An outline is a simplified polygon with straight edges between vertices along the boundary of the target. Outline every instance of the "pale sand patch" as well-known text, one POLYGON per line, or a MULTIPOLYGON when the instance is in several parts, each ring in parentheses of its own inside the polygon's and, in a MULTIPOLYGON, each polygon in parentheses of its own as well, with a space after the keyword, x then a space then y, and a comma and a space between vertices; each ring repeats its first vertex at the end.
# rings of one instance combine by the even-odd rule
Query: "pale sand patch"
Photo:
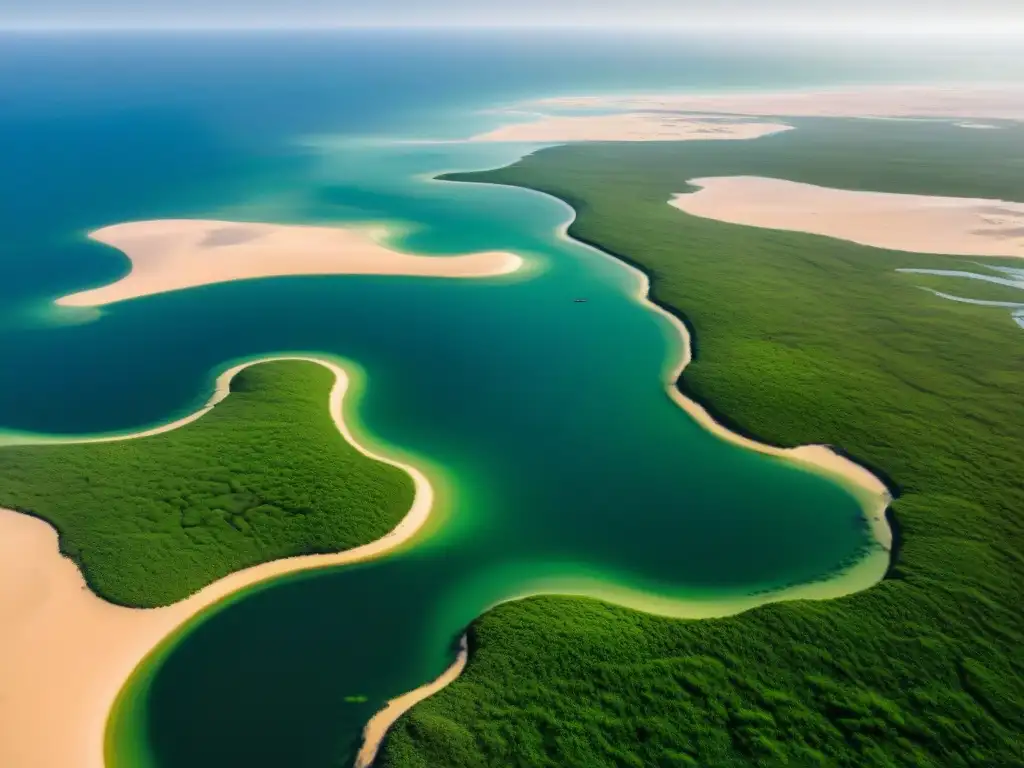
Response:
POLYGON ((552 143, 596 141, 672 141, 695 140, 745 140, 789 130, 790 126, 778 123, 752 122, 718 122, 664 114, 635 112, 625 114, 563 117, 543 116, 536 121, 509 125, 472 137, 471 142, 529 142, 552 143))
POLYGON ((246 223, 206 220, 167 220, 121 223, 91 232, 89 238, 121 250, 131 261, 131 273, 112 284, 58 298, 57 304, 67 306, 98 306, 129 299, 215 283, 271 276, 364 274, 462 278, 494 276, 515 272, 523 263, 519 256, 505 252, 482 252, 456 256, 424 256, 402 253, 378 243, 381 231, 364 228, 344 228, 246 223))
POLYGON ((533 101, 528 104, 546 108, 581 109, 662 110, 688 112, 710 112, 752 116, 964 118, 1024 120, 1024 86, 887 86, 735 93, 558 97, 533 101))
MULTIPOLYGON (((93 595, 73 561, 59 556, 55 529, 40 520, 8 510, 0 510, 0 659, 0 766, 35 768, 102 768, 105 725, 116 696, 136 666, 167 635, 199 611, 243 588, 286 573, 369 560, 380 556, 411 540, 427 521, 433 502, 433 490, 426 476, 417 468, 375 453, 358 444, 343 420, 342 401, 350 380, 341 367, 331 361, 312 358, 266 358, 312 360, 330 369, 337 378, 328 400, 331 417, 345 439, 368 457, 404 469, 413 479, 416 494, 410 510, 396 528, 376 542, 335 554, 296 557, 259 565, 227 576, 183 601, 164 608, 141 610, 114 606, 93 595)), ((243 368, 264 361, 252 361, 232 368, 219 376, 211 404, 227 396, 230 380, 243 368)), ((414 692, 398 700, 410 707, 417 699, 414 692)), ((102 440, 133 439, 132 434, 102 440)), ((195 419, 176 421, 176 427, 195 419)))
POLYGON ((669 204, 691 215, 742 225, 815 234, 846 240, 863 245, 907 252, 975 256, 1024 257, 1024 203, 972 198, 958 198, 842 190, 777 179, 757 177, 716 177, 689 180, 689 184, 700 187, 698 192, 675 195, 669 204))

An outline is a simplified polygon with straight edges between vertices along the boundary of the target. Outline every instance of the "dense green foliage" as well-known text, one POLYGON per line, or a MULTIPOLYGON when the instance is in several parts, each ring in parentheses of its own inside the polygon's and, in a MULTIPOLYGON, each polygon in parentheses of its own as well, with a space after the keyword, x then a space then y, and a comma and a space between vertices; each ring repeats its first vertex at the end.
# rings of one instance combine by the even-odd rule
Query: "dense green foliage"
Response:
POLYGON ((411 479, 401 470, 363 455, 344 439, 328 413, 328 394, 335 380, 332 372, 314 362, 275 360, 246 368, 233 378, 230 395, 196 422, 160 435, 114 442, 0 448, 0 506, 21 510, 50 521, 60 532, 61 550, 79 563, 91 588, 114 603, 142 607, 169 604, 234 571, 263 562, 294 555, 340 551, 375 540, 392 529, 410 508, 414 492, 411 479))
MULTIPOLYGON (((973 300, 1010 302, 1024 304, 1024 288, 1010 286, 961 277, 912 273, 903 275, 907 280, 920 287, 973 300)), ((972 271, 979 274, 989 274, 980 270, 969 268, 965 271, 972 271)))
POLYGON ((902 538, 889 578, 867 591, 840 600, 769 605, 730 619, 696 622, 665 619, 581 599, 539 597, 500 606, 473 624, 469 667, 459 680, 400 720, 385 748, 382 765, 406 768, 739 765, 915 766, 1024 766, 1024 486, 1024 335, 1005 310, 957 304, 921 291, 898 267, 957 268, 958 259, 888 252, 819 237, 729 225, 688 216, 665 204, 691 177, 756 174, 849 188, 1024 200, 1024 129, 990 131, 983 137, 946 125, 806 120, 798 130, 759 141, 569 146, 543 150, 506 169, 458 178, 526 186, 570 201, 579 215, 570 233, 641 266, 653 277, 653 298, 682 315, 695 333, 697 356, 680 385, 742 431, 780 445, 828 442, 884 474, 898 494, 893 510, 902 538))

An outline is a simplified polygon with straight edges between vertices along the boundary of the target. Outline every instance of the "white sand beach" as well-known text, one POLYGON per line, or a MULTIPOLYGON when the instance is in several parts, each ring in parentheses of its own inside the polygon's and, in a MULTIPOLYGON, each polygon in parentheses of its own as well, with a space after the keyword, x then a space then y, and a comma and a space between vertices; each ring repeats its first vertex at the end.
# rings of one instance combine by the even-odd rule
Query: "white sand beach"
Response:
POLYGON ((1024 203, 972 198, 957 198, 842 190, 770 178, 742 176, 691 179, 688 184, 701 188, 697 192, 676 194, 669 204, 691 215, 742 225, 823 235, 875 247, 909 252, 973 256, 1024 257, 1024 203))
MULTIPOLYGON (((312 358, 267 358, 272 359, 309 359, 330 369, 337 377, 327 403, 333 420, 346 439, 366 455, 405 470, 415 482, 415 499, 405 518, 389 534, 370 544, 335 554, 296 557, 259 565, 221 579, 185 600, 165 608, 140 610, 115 606, 100 599, 89 590, 75 563, 59 555, 56 531, 45 522, 13 511, 0 509, 0 625, 5 629, 0 634, 0 766, 15 768, 103 768, 103 747, 106 721, 117 694, 138 663, 168 634, 195 614, 229 594, 284 573, 361 561, 377 557, 409 541, 427 521, 433 504, 433 490, 426 476, 418 469, 361 448, 343 421, 342 402, 349 381, 343 369, 333 362, 312 358)), ((234 367, 220 376, 211 403, 224 399, 234 374, 259 360, 234 367)), ((394 717, 401 715, 400 702, 389 707, 394 717)))
POLYGON ((1017 85, 950 86, 884 86, 727 93, 557 97, 527 102, 530 107, 570 110, 577 109, 660 110, 666 112, 699 112, 731 115, 801 117, 845 117, 964 118, 1017 121, 1024 121, 1024 87, 1017 85))
POLYGON ((383 231, 366 228, 345 228, 246 223, 209 220, 169 219, 116 224, 91 232, 89 238, 122 251, 131 261, 131 272, 114 283, 59 298, 56 303, 63 306, 94 307, 155 294, 228 281, 274 276, 366 274, 461 278, 485 277, 511 273, 522 267, 522 258, 508 252, 482 252, 456 256, 422 256, 399 252, 377 242, 383 231))
POLYGON ((475 142, 526 142, 549 143, 621 141, 748 140, 791 129, 789 125, 771 122, 745 122, 704 120, 692 117, 655 113, 634 112, 625 114, 576 116, 540 116, 536 121, 511 124, 470 138, 475 142))

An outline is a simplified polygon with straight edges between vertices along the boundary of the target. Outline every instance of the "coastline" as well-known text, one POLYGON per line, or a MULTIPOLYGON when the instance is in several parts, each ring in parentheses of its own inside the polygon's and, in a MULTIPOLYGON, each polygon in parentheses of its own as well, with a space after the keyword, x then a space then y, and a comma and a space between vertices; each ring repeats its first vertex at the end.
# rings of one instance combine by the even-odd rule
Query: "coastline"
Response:
MULTIPOLYGON (((861 591, 881 582, 891 569, 895 537, 888 512, 893 495, 885 483, 865 467, 823 445, 811 445, 783 448, 760 442, 730 429, 712 416, 705 406, 686 396, 680 387, 681 376, 693 359, 691 334, 683 319, 650 298, 651 276, 624 257, 616 256, 569 233, 578 213, 569 203, 539 190, 522 189, 555 200, 569 211, 571 217, 557 229, 557 236, 584 247, 631 270, 637 279, 636 299, 668 320, 682 343, 682 354, 666 380, 666 394, 703 428, 720 439, 753 451, 774 457, 837 482, 855 496, 862 505, 866 521, 877 546, 866 550, 858 560, 821 579, 732 600, 686 600, 651 594, 613 585, 607 581, 583 577, 538 585, 489 607, 533 597, 559 595, 606 601, 626 608, 674 618, 701 620, 735 615, 767 604, 796 600, 830 600, 861 591)), ((354 768, 369 768, 391 725, 413 705, 440 691, 459 677, 468 663, 468 653, 462 650, 450 668, 436 680, 393 700, 369 722, 366 733, 373 729, 377 745, 370 753, 365 743, 354 768), (392 703, 408 701, 404 711, 391 710, 392 703), (364 751, 371 761, 364 763, 364 751)))
MULTIPOLYGON (((575 218, 574 210, 573 217, 559 228, 559 236, 567 238, 633 270, 639 279, 638 299, 669 319, 683 343, 682 355, 666 385, 668 395, 702 427, 719 438, 750 450, 786 460, 839 483, 858 498, 864 508, 873 536, 880 546, 875 552, 867 551, 854 563, 823 579, 732 599, 716 600, 699 599, 691 600, 655 595, 585 577, 540 585, 488 607, 492 609, 503 603, 544 595, 563 595, 606 601, 627 608, 670 617, 699 620, 734 615, 769 603, 801 599, 822 600, 836 598, 866 589, 879 581, 889 569, 893 535, 885 514, 892 497, 884 483, 867 469, 819 444, 786 449, 761 443, 731 430, 719 422, 700 404, 684 395, 678 386, 678 380, 693 358, 689 331, 681 319, 649 298, 650 280, 647 274, 628 262, 571 236, 568 231, 575 218)), ((468 663, 468 636, 462 635, 455 661, 437 678, 392 699, 367 722, 354 768, 371 768, 392 726, 415 705, 444 689, 461 675, 468 663)), ((225 597, 233 596, 251 584, 245 584, 225 597)), ((228 383, 231 378, 226 373, 217 378, 228 383)), ((373 544, 386 541, 394 532, 373 544)), ((344 562, 331 562, 323 565, 340 565, 344 562)), ((294 572, 290 569, 272 576, 294 572)))
POLYGON ((353 768, 371 768, 387 733, 393 724, 416 704, 428 698, 444 688, 462 674, 468 661, 468 636, 464 633, 459 640, 459 649, 455 661, 435 680, 389 701, 384 708, 375 714, 366 725, 363 732, 363 743, 357 755, 353 768))
MULTIPOLYGON (((822 444, 784 448, 765 443, 731 428, 714 417, 706 406, 686 395, 681 386, 681 376, 693 360, 693 339, 689 327, 679 315, 651 299, 651 276, 628 257, 612 253, 595 244, 574 236, 570 231, 579 214, 571 204, 552 194, 527 187, 513 187, 552 200, 563 207, 569 215, 566 221, 557 227, 555 236, 585 248, 632 271, 638 283, 634 296, 638 301, 666 319, 675 330, 682 344, 680 360, 666 374, 666 394, 704 428, 721 439, 756 452, 780 458, 839 483, 858 498, 865 507, 865 516, 880 546, 888 551, 894 537, 884 514, 893 499, 893 492, 886 483, 866 467, 822 444)), ((443 179, 444 173, 434 178, 441 183, 464 183, 497 186, 511 186, 494 182, 443 179)))
MULTIPOLYGON (((572 213, 571 218, 558 230, 560 236, 620 263, 633 272, 638 280, 637 299, 667 320, 679 335, 682 345, 681 358, 667 375, 666 392, 672 400, 703 428, 720 439, 753 451, 785 460, 837 482, 856 496, 863 506, 866 520, 877 543, 888 552, 892 548, 893 534, 887 520, 886 511, 894 497, 885 483, 865 467, 821 444, 784 448, 767 444, 733 430, 716 419, 705 406, 685 394, 681 386, 682 375, 693 360, 692 334, 685 322, 677 315, 650 298, 651 278, 646 272, 625 258, 612 254, 595 245, 576 238, 569 232, 578 215, 572 206, 560 200, 572 213)), ((834 575, 840 579, 843 571, 834 575)))
POLYGON ((734 119, 708 119, 704 116, 676 115, 654 112, 631 111, 605 115, 562 116, 538 114, 535 121, 510 123, 489 131, 471 136, 467 142, 555 143, 606 141, 635 141, 750 140, 790 130, 792 126, 777 122, 741 122, 734 119))
MULTIPOLYGON (((375 454, 361 447, 340 417, 342 399, 350 381, 343 368, 320 358, 282 356, 250 361, 231 368, 217 377, 214 393, 203 408, 179 420, 138 433, 69 440, 65 442, 103 442, 159 434, 184 425, 199 418, 227 396, 231 378, 246 367, 270 360, 295 359, 316 362, 335 372, 336 382, 330 396, 331 415, 344 437, 363 454, 407 470, 417 484, 415 502, 406 517, 391 533, 368 545, 333 555, 320 555, 276 561, 229 576, 179 604, 147 613, 172 610, 189 604, 191 610, 163 629, 120 679, 121 684, 106 700, 112 703, 104 710, 109 716, 124 683, 145 660, 159 649, 162 642, 200 611, 255 584, 286 573, 355 562, 382 555, 411 539, 426 521, 432 502, 432 489, 423 475, 428 500, 419 520, 416 515, 423 493, 414 468, 375 454), (219 585, 225 590, 194 606, 192 601, 219 585)), ((684 344, 681 355, 666 384, 668 395, 704 428, 721 439, 764 454, 775 456, 836 480, 857 495, 864 505, 875 538, 885 551, 886 565, 893 535, 884 514, 892 498, 884 484, 868 470, 822 446, 778 448, 734 432, 716 420, 705 407, 685 396, 678 386, 678 379, 692 359, 692 341, 688 328, 678 316, 650 299, 650 276, 626 260, 569 235, 576 213, 569 205, 559 201, 572 211, 572 216, 560 229, 559 235, 632 269, 638 276, 637 298, 668 318, 684 344)), ((751 595, 749 600, 729 601, 688 601, 656 597, 584 579, 571 583, 555 584, 510 599, 554 592, 608 600, 624 606, 653 613, 693 618, 708 618, 732 614, 767 603, 790 599, 828 599, 862 589, 880 580, 873 574, 858 573, 855 586, 846 578, 872 558, 864 557, 854 566, 842 569, 827 579, 769 593, 751 595)), ((391 725, 411 707, 454 681, 466 666, 468 654, 463 645, 454 664, 436 680, 392 700, 368 722, 359 759, 373 760, 391 725)))
MULTIPOLYGON (((383 556, 411 540, 426 524, 434 507, 435 491, 424 473, 412 465, 379 454, 359 443, 345 422, 342 405, 352 379, 340 364, 328 359, 306 356, 276 356, 243 362, 218 375, 214 395, 197 413, 145 433, 157 434, 198 419, 227 396, 232 377, 249 366, 276 360, 301 360, 321 364, 336 375, 328 400, 330 416, 345 439, 364 455, 406 471, 414 481, 415 497, 407 514, 391 532, 373 542, 346 551, 324 555, 306 555, 269 562, 237 572, 211 584, 183 601, 158 609, 129 609, 105 602, 89 590, 77 565, 59 554, 56 529, 40 519, 10 510, 0 510, 0 526, 21 536, 6 535, 1 542, 37 554, 52 552, 52 562, 4 563, 13 570, 26 572, 32 581, 25 591, 45 599, 40 607, 34 600, 4 599, 0 606, 15 608, 32 602, 31 614, 23 622, 25 631, 5 637, 3 658, 19 658, 19 666, 5 671, 5 699, 12 704, 4 709, 6 735, 0 742, 0 764, 31 765, 35 768, 64 768, 70 764, 86 768, 103 768, 108 720, 127 681, 170 635, 202 611, 250 587, 285 574, 364 561, 383 556), (56 740, 46 736, 55 720, 61 722, 65 737, 56 740), (48 678, 54 685, 39 684, 48 678), (63 642, 73 636, 75 643, 63 642)), ((89 442, 133 439, 141 434, 85 438, 89 442)))
POLYGON ((710 113, 729 116, 828 117, 915 119, 965 121, 994 120, 1016 122, 1024 121, 1020 86, 1003 83, 992 83, 967 89, 934 85, 859 85, 719 93, 702 93, 620 94, 552 97, 519 102, 519 108, 545 109, 614 108, 620 110, 662 110, 684 113, 710 113))

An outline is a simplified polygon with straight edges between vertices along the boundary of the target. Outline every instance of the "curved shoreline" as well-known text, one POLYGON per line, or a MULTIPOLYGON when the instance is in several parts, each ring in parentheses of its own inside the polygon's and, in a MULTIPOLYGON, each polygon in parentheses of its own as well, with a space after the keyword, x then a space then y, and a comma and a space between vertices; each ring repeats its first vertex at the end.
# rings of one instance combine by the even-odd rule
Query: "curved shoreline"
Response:
POLYGON ((885 518, 885 512, 893 499, 893 493, 886 483, 866 467, 822 444, 816 444, 784 448, 765 443, 728 426, 715 418, 706 406, 686 395, 680 385, 683 373, 693 360, 693 335, 686 322, 680 315, 651 298, 651 276, 628 257, 610 252, 597 245, 569 233, 578 216, 576 209, 568 202, 552 194, 533 188, 495 182, 445 179, 443 173, 434 177, 438 183, 472 184, 513 188, 554 201, 568 212, 569 218, 555 229, 558 238, 591 251, 633 273, 638 283, 634 296, 639 302, 667 320, 677 332, 682 343, 681 359, 669 372, 665 386, 667 395, 705 429, 725 441, 767 455, 788 460, 799 466, 836 481, 856 496, 865 506, 865 514, 880 546, 888 550, 892 545, 893 533, 883 518, 881 525, 876 525, 876 517, 885 518))
MULTIPOLYGON (((433 490, 424 474, 412 466, 375 453, 359 444, 343 420, 342 401, 350 380, 343 367, 320 357, 283 355, 250 360, 226 370, 217 377, 213 394, 202 408, 178 420, 135 433, 52 440, 27 435, 18 443, 65 442, 70 443, 107 442, 161 434, 199 419, 229 394, 231 379, 248 366, 276 360, 302 360, 322 365, 335 373, 336 380, 329 397, 329 412, 342 435, 364 455, 405 470, 413 479, 417 492, 411 509, 395 529, 377 541, 340 553, 289 558, 264 564, 229 575, 176 605, 144 612, 153 615, 172 610, 176 615, 161 622, 162 631, 134 660, 112 695, 104 695, 106 723, 127 680, 168 638, 202 610, 249 587, 281 575, 311 569, 348 564, 380 556, 409 541, 425 524, 433 504, 433 490)), ((782 458, 839 482, 862 501, 876 541, 889 553, 893 536, 884 514, 892 497, 884 484, 867 469, 821 445, 780 449, 734 432, 715 420, 706 408, 683 394, 678 385, 682 373, 692 360, 692 336, 682 319, 650 298, 651 281, 647 273, 627 260, 568 234, 576 218, 575 208, 551 194, 530 190, 558 201, 572 213, 569 219, 558 228, 558 236, 589 249, 633 271, 638 278, 637 299, 668 319, 682 341, 681 355, 665 386, 670 397, 706 430, 724 440, 756 452, 782 458)), ((615 602, 627 607, 665 615, 713 617, 740 612, 767 603, 799 598, 822 599, 837 597, 867 587, 881 579, 858 577, 859 587, 834 592, 816 590, 825 583, 833 587, 871 558, 865 557, 823 581, 802 584, 732 602, 686 601, 641 594, 611 585, 582 579, 516 596, 512 600, 540 594, 572 594, 615 602)), ((409 709, 458 678, 469 660, 464 638, 456 660, 438 679, 393 699, 367 723, 356 768, 371 765, 391 725, 409 709)), ((100 752, 101 756, 107 729, 101 729, 100 752)))
POLYGON ((459 648, 456 659, 451 666, 433 681, 388 701, 385 707, 374 715, 363 729, 363 743, 357 755, 353 768, 371 768, 388 731, 395 722, 416 704, 428 698, 444 688, 462 674, 468 661, 468 636, 464 633, 459 640, 459 648))
POLYGON ((665 390, 670 398, 704 429, 725 441, 759 453, 784 459, 836 481, 857 497, 864 507, 867 521, 878 544, 888 551, 892 548, 893 534, 885 515, 893 496, 887 485, 867 468, 821 444, 784 448, 765 443, 731 429, 714 418, 705 406, 686 395, 680 385, 683 373, 693 360, 693 344, 692 333, 684 321, 676 314, 650 298, 651 279, 649 274, 627 259, 608 252, 596 245, 577 238, 569 233, 578 215, 572 206, 559 198, 539 192, 560 202, 571 211, 571 218, 557 230, 560 237, 615 261, 633 272, 639 281, 636 299, 669 321, 678 333, 682 342, 682 357, 670 371, 665 390))
MULTIPOLYGON (((41 639, 75 633, 75 645, 36 646, 37 637, 21 639, 38 650, 29 656, 36 662, 22 667, 15 683, 5 679, 6 696, 21 702, 0 748, 0 762, 11 765, 32 765, 36 768, 64 768, 69 765, 93 768, 104 768, 107 724, 119 695, 136 670, 177 630, 205 609, 247 588, 285 574, 359 562, 383 556, 411 540, 425 525, 434 506, 434 489, 424 473, 410 464, 379 454, 359 443, 344 420, 343 400, 352 379, 340 364, 326 358, 281 355, 250 360, 226 370, 217 377, 215 391, 205 406, 185 418, 139 433, 50 442, 106 442, 160 434, 198 419, 229 394, 231 380, 241 370, 264 362, 294 360, 317 363, 336 375, 328 400, 329 414, 343 437, 365 456, 404 470, 413 480, 416 495, 408 512, 391 532, 373 542, 338 553, 300 556, 272 561, 232 573, 174 605, 153 609, 126 608, 105 602, 89 590, 77 565, 64 556, 54 570, 63 571, 42 587, 49 593, 65 591, 83 616, 91 616, 92 626, 41 627, 41 639), (53 697, 53 687, 37 685, 44 672, 61 681, 64 692, 77 686, 75 695, 53 697), (60 740, 42 737, 55 719, 63 724, 66 736, 60 740), (57 651, 56 657, 46 655, 46 651, 57 651), (19 733, 19 743, 10 737, 19 733)), ((40 545, 40 537, 56 542, 57 532, 48 522, 12 510, 0 510, 0 519, 6 515, 40 545)), ((67 616, 64 611, 54 613, 55 620, 67 616)))
MULTIPOLYGON (((525 187, 515 187, 559 202, 571 213, 569 219, 555 230, 558 237, 592 251, 632 271, 638 279, 636 297, 640 303, 667 319, 680 335, 682 355, 670 373, 666 386, 667 395, 703 428, 720 439, 756 452, 782 459, 839 483, 860 501, 873 537, 886 556, 884 565, 868 551, 856 562, 819 581, 807 582, 733 601, 687 601, 647 594, 583 578, 518 595, 500 602, 505 603, 537 596, 560 595, 608 601, 626 608, 672 617, 696 619, 719 618, 740 613, 768 604, 800 599, 821 600, 834 599, 867 589, 883 580, 892 565, 894 534, 887 514, 893 496, 886 484, 865 467, 823 445, 811 445, 783 448, 763 443, 734 431, 717 421, 703 405, 685 395, 680 387, 681 376, 693 359, 692 335, 684 320, 650 298, 651 278, 645 271, 633 263, 569 234, 578 214, 571 204, 553 195, 525 187)), ((461 650, 454 664, 436 680, 393 700, 368 723, 365 733, 377 742, 371 750, 364 741, 354 768, 370 768, 389 729, 411 707, 441 690, 459 677, 469 662, 464 635, 461 650), (393 704, 406 705, 400 712, 393 704)), ((489 182, 450 181, 446 183, 475 183, 508 186, 489 182)))

